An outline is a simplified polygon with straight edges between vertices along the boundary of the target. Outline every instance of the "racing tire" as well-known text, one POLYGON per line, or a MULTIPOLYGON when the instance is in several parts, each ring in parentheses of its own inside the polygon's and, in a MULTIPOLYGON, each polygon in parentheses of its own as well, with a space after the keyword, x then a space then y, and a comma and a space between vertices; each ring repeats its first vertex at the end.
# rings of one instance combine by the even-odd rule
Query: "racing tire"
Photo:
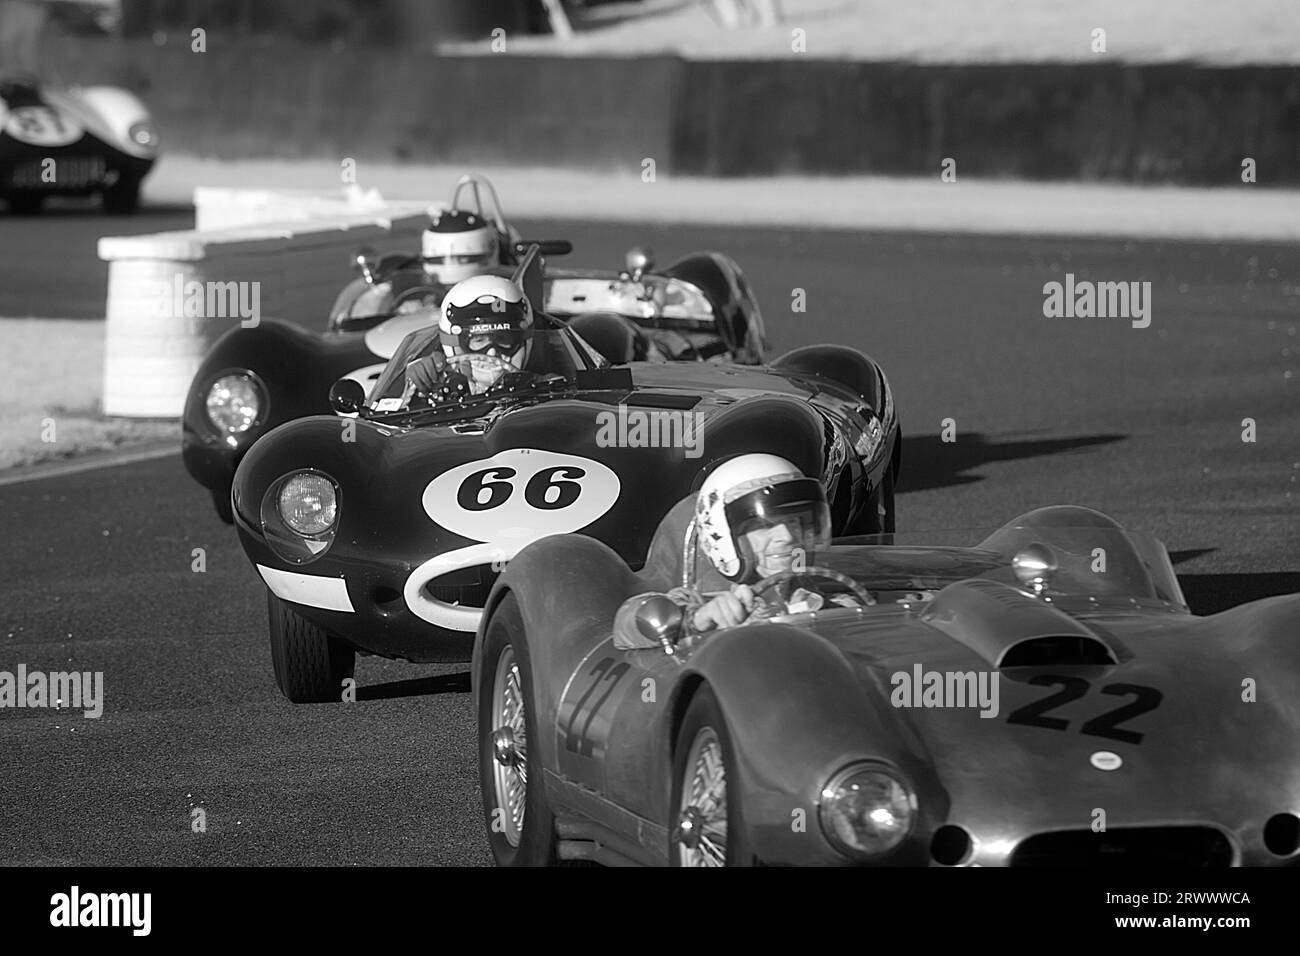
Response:
POLYGON ((103 208, 106 213, 113 216, 135 214, 138 210, 140 205, 141 181, 137 179, 121 179, 112 185, 105 188, 102 193, 103 208))
POLYGON ((489 844, 498 866, 550 866, 559 863, 555 818, 545 796, 542 763, 537 742, 541 740, 529 656, 522 617, 514 594, 508 594, 493 612, 484 631, 477 713, 481 791, 489 844), (509 747, 504 746, 501 730, 510 730, 509 747))
MULTIPOLYGON (((705 684, 693 697, 682 720, 674 748, 671 811, 668 852, 670 866, 702 865, 754 866, 760 865, 750 845, 736 788, 731 785, 737 764, 731 737, 719 704, 711 688, 705 684), (701 860, 708 854, 687 849, 681 836, 681 824, 687 810, 682 801, 688 785, 695 789, 699 771, 710 760, 721 769, 722 791, 721 799, 725 801, 725 850, 721 861, 709 863, 701 860)), ((702 836, 707 833, 706 826, 717 822, 696 817, 691 826, 702 836)))
POLYGON ((880 483, 870 494, 861 511, 849 527, 843 532, 844 536, 891 534, 895 533, 894 468, 891 466, 886 468, 880 483))
POLYGON ((233 524, 233 509, 229 487, 223 492, 219 489, 213 489, 211 493, 213 504, 219 518, 226 524, 233 524))
POLYGON ((866 517, 873 529, 867 533, 880 534, 894 534, 896 522, 895 511, 895 476, 892 464, 885 470, 880 484, 869 498, 866 517))
POLYGON ((41 192, 32 191, 26 192, 13 193, 7 196, 10 213, 19 216, 35 216, 40 214, 46 202, 47 195, 41 192))
POLYGON ((289 604, 268 591, 269 634, 275 680, 283 695, 293 703, 324 703, 341 701, 343 694, 343 681, 354 676, 356 650, 296 613, 289 604))

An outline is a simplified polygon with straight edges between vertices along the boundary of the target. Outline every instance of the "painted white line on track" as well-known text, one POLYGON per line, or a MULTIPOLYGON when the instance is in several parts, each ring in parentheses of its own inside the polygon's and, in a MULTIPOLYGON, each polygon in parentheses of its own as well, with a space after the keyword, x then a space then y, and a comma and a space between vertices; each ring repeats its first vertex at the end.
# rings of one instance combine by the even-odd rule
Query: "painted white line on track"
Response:
POLYGON ((103 454, 96 454, 70 461, 39 464, 16 469, 13 474, 0 473, 0 487, 68 476, 95 470, 105 469, 178 455, 181 449, 175 444, 170 443, 165 447, 157 447, 103 454))

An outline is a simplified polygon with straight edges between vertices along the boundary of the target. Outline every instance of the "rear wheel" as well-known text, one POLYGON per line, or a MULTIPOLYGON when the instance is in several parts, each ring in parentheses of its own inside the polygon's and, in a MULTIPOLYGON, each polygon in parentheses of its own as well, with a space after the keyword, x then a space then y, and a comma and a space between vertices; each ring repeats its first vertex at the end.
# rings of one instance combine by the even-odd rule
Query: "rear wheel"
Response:
POLYGON ((843 533, 845 536, 887 534, 891 534, 895 532, 894 469, 890 465, 885 471, 879 483, 871 492, 861 510, 852 523, 843 533))
POLYGON ((671 807, 675 816, 670 822, 669 841, 669 866, 719 867, 724 866, 754 866, 757 861, 750 846, 740 810, 740 799, 733 770, 736 765, 732 743, 719 705, 711 689, 705 685, 696 693, 687 710, 676 739, 671 807))
POLYGON ((313 703, 336 702, 342 699, 343 681, 354 676, 355 650, 295 612, 289 604, 268 591, 269 629, 273 668, 277 685, 286 698, 295 703, 313 703))
POLYGON ((489 843, 499 866, 547 866, 558 862, 554 816, 546 800, 537 743, 540 739, 531 670, 522 617, 514 595, 507 595, 494 611, 485 630, 478 707, 478 728, 481 789, 489 843))
POLYGON ((18 193, 11 193, 8 198, 10 213, 21 216, 36 216, 42 211, 47 197, 45 193, 39 192, 20 192, 18 193))
POLYGON ((141 181, 137 179, 119 179, 116 183, 105 188, 102 194, 103 208, 109 215, 129 215, 137 212, 140 204, 141 181))

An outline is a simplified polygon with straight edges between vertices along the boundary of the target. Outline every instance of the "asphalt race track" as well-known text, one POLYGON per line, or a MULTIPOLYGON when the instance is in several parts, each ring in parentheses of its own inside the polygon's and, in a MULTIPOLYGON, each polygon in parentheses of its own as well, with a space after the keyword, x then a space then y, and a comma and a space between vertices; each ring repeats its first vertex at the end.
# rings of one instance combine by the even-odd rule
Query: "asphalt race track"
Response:
MULTIPOLYGON (((896 393, 905 434, 899 529, 991 528, 1034 506, 1068 501, 1098 508, 1167 541, 1193 607, 1203 613, 1300 587, 1300 257, 1284 246, 913 235, 524 223, 524 234, 571 237, 578 265, 616 265, 626 245, 646 241, 662 263, 697 248, 731 252, 752 279, 776 350, 822 340, 857 345, 884 364, 896 393), (1118 318, 1043 318, 1043 285, 1068 273, 1098 281, 1151 281, 1153 310, 1149 329, 1118 318), (795 288, 806 291, 807 313, 790 311, 795 288), (1255 420, 1258 442, 1242 443, 1245 418, 1255 420), (941 441, 944 419, 953 419, 955 442, 941 441)), ((263 586, 176 457, 0 487, 0 667, 105 672, 105 712, 99 721, 51 711, 0 710, 0 864, 482 864, 491 862, 482 833, 468 679, 462 667, 417 667, 360 658, 358 703, 294 707, 281 698, 271 677, 263 586), (206 810, 207 833, 190 829, 196 806, 206 810), (192 571, 195 548, 206 551, 206 572, 192 571)), ((75 210, 28 222, 0 217, 0 315, 102 315, 104 268, 94 257, 96 236, 189 227, 185 210, 162 210, 128 221, 75 210), (50 289, 50 268, 67 277, 50 289)), ((951 543, 974 543, 974 530, 951 543)))

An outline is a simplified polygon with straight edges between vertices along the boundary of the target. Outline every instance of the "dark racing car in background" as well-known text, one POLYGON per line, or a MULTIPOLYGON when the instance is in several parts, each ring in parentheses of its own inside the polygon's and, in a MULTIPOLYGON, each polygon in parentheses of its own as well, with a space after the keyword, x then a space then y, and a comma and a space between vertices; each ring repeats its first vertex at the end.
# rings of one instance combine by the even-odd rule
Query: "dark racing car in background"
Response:
MULTIPOLYGON (((338 378, 349 376, 370 389, 406 334, 437 319, 429 308, 443 292, 427 284, 418 256, 391 256, 377 262, 367 249, 358 253, 360 275, 342 290, 321 333, 266 318, 254 328, 235 328, 215 343, 194 377, 183 412, 183 459, 189 474, 210 491, 219 516, 230 522, 230 485, 241 458, 258 439, 278 425, 305 416, 331 413, 328 392, 338 378)), ((530 297, 558 322, 570 325, 611 362, 658 361, 761 363, 767 356, 761 313, 743 273, 732 259, 715 251, 689 255, 657 273, 646 251, 633 249, 623 271, 545 269, 530 297)), ((505 222, 490 183, 480 177, 464 177, 453 194, 452 207, 471 209, 496 225, 501 237, 502 260, 495 271, 509 275, 526 245, 505 222)), ((544 255, 560 255, 569 250, 568 242, 546 242, 539 246, 544 255)))
POLYGON ((147 109, 128 91, 106 86, 61 89, 43 84, 31 76, 10 76, 0 81, 0 197, 7 200, 11 212, 27 215, 38 213, 51 195, 80 196, 100 194, 105 212, 128 215, 138 209, 142 182, 157 160, 159 139, 147 109))
POLYGON ((685 584, 716 592, 726 585, 694 546, 691 499, 666 516, 639 574, 606 543, 576 534, 546 538, 520 552, 493 588, 475 646, 473 672, 486 829, 498 863, 535 865, 576 858, 613 864, 1050 866, 1121 865, 1235 866, 1300 864, 1300 714, 1291 691, 1300 675, 1300 594, 1257 601, 1205 618, 1190 614, 1163 545, 1086 508, 1059 506, 1028 512, 972 547, 910 543, 871 537, 836 541, 799 572, 782 572, 754 586, 760 595, 795 573, 852 596, 856 602, 698 634, 663 592, 685 584), (1258 696, 1243 693, 1246 677, 1258 682, 1258 696))
MULTIPOLYGON (((440 347, 437 327, 429 320, 406 337, 368 393, 355 380, 343 379, 331 391, 337 414, 297 419, 264 436, 243 456, 232 485, 233 520, 246 553, 269 590, 272 659, 280 689, 293 701, 337 700, 358 651, 418 662, 468 660, 484 600, 497 575, 521 548, 544 535, 579 531, 597 537, 631 566, 639 566, 661 516, 720 460, 752 451, 774 451, 823 482, 839 533, 890 531, 894 521, 893 489, 901 445, 892 396, 883 372, 864 353, 834 344, 799 348, 764 367, 696 362, 611 364, 569 326, 539 312, 523 386, 448 401, 416 402, 405 374, 407 365, 440 347)), ((539 289, 524 273, 539 269, 534 246, 520 265, 523 289, 539 289)))

